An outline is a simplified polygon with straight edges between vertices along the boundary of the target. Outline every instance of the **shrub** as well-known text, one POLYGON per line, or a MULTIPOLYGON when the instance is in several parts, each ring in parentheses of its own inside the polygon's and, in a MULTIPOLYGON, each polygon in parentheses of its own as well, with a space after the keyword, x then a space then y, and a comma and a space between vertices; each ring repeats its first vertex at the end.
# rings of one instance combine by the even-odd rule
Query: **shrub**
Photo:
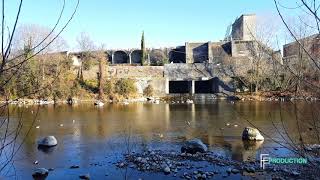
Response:
POLYGON ((109 80, 107 80, 104 85, 103 89, 105 94, 109 94, 109 95, 113 93, 113 82, 109 80))
POLYGON ((154 92, 152 85, 148 85, 144 90, 143 92, 144 96, 150 97, 153 96, 153 90, 154 92))
POLYGON ((137 91, 135 84, 135 81, 131 79, 121 79, 117 81, 115 85, 115 92, 119 94, 119 95, 128 96, 136 93, 137 91))
POLYGON ((89 59, 85 60, 81 63, 83 63, 83 69, 87 71, 90 70, 91 70, 91 68, 95 65, 97 65, 97 61, 96 61, 92 59, 89 59))
POLYGON ((93 93, 97 93, 98 91, 98 81, 96 80, 86 80, 83 82, 81 82, 81 86, 88 91, 91 91, 93 93))

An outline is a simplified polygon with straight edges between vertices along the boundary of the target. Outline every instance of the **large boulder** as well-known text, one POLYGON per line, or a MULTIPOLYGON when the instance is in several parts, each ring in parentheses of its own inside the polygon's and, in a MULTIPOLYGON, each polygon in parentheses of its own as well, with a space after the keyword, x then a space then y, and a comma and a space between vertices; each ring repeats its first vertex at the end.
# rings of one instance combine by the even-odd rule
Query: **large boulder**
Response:
POLYGON ((35 180, 42 180, 46 179, 49 173, 49 170, 48 170, 44 168, 37 168, 32 175, 35 180))
POLYGON ((256 141, 263 141, 264 139, 264 138, 260 133, 258 129, 250 127, 246 127, 243 132, 242 134, 242 138, 243 140, 256 141))
POLYGON ((53 136, 48 136, 43 138, 39 140, 38 139, 38 144, 39 146, 52 147, 57 145, 57 139, 53 136))
POLYGON ((194 139, 186 141, 182 147, 181 148, 181 152, 183 153, 187 153, 194 154, 198 152, 203 153, 205 153, 207 150, 207 146, 199 139, 194 139))

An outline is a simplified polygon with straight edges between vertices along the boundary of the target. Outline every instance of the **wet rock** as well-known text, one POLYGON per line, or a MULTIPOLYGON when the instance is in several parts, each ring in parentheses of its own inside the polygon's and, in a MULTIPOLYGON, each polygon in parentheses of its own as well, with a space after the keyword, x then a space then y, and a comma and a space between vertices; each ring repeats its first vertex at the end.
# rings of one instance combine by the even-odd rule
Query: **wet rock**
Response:
POLYGON ((171 170, 170 171, 170 167, 166 166, 163 170, 165 174, 170 174, 171 170))
POLYGON ((90 174, 82 174, 84 175, 80 175, 79 178, 81 179, 90 180, 90 174))
POLYGON ((70 98, 67 100, 67 104, 72 105, 74 105, 78 103, 80 101, 78 99, 74 98, 70 98))
POLYGON ((231 170, 233 169, 229 168, 225 171, 229 174, 233 171, 231 170))
POLYGON ((189 99, 185 102, 188 104, 193 104, 194 102, 194 101, 189 99))
POLYGON ((264 139, 264 138, 260 133, 258 129, 250 127, 246 127, 243 132, 242 134, 242 138, 243 140, 258 141, 263 141, 264 139))
POLYGON ((231 172, 235 174, 238 174, 240 171, 237 169, 232 169, 231 172))
POLYGON ((292 171, 291 174, 294 176, 299 176, 300 174, 300 173, 296 171, 292 171))
POLYGON ((47 169, 43 168, 40 168, 36 169, 32 175, 34 179, 41 180, 47 179, 45 178, 48 176, 49 172, 47 169))
POLYGON ((51 171, 54 171, 54 168, 50 168, 47 170, 51 171))
POLYGON ((95 106, 100 107, 104 106, 104 103, 102 101, 98 100, 99 101, 95 101, 94 104, 95 106))
POLYGON ((251 167, 246 167, 245 170, 249 173, 255 173, 255 168, 251 167))
POLYGON ((121 168, 122 168, 126 165, 124 163, 120 163, 119 166, 121 168))
POLYGON ((52 147, 57 145, 57 139, 53 136, 48 136, 43 138, 39 140, 38 139, 38 144, 39 146, 52 147))
POLYGON ((181 148, 181 152, 184 153, 189 153, 194 154, 198 152, 203 153, 205 153, 207 150, 207 146, 199 139, 191 139, 193 140, 186 141, 182 147, 181 148))
POLYGON ((76 169, 80 167, 77 165, 73 165, 69 168, 72 169, 76 169))

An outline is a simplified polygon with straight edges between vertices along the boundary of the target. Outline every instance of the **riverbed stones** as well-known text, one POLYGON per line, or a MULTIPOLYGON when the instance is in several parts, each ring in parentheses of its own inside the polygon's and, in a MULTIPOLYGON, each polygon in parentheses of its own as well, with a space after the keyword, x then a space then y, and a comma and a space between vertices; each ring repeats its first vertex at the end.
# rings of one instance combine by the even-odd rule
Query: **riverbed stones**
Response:
POLYGON ((246 127, 243 132, 242 134, 242 138, 243 140, 256 141, 263 141, 264 139, 264 138, 260 133, 258 129, 250 127, 246 127))
POLYGON ((170 174, 171 171, 169 166, 166 166, 163 171, 164 171, 165 174, 170 174))
POLYGON ((181 148, 181 152, 184 153, 196 154, 197 152, 202 153, 208 152, 207 151, 207 146, 199 139, 191 139, 193 140, 189 140, 185 142, 181 148))
POLYGON ((38 144, 39 146, 52 147, 57 145, 57 139, 53 136, 48 136, 43 138, 39 140, 38 139, 38 144))
POLYGON ((33 174, 32 173, 33 178, 38 180, 42 180, 46 179, 47 175, 48 177, 49 172, 50 171, 44 168, 38 168, 36 169, 35 170, 33 174))

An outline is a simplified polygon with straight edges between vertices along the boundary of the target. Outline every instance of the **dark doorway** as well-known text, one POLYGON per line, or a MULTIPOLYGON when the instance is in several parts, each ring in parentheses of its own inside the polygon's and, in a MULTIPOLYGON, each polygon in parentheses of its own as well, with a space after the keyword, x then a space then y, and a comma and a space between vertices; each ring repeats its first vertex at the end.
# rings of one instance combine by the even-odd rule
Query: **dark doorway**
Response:
POLYGON ((195 84, 195 93, 198 94, 209 94, 214 93, 213 86, 213 81, 209 80, 205 81, 196 81, 195 84))
POLYGON ((192 82, 187 81, 170 81, 169 84, 169 93, 188 93, 191 91, 189 90, 190 84, 192 82))

